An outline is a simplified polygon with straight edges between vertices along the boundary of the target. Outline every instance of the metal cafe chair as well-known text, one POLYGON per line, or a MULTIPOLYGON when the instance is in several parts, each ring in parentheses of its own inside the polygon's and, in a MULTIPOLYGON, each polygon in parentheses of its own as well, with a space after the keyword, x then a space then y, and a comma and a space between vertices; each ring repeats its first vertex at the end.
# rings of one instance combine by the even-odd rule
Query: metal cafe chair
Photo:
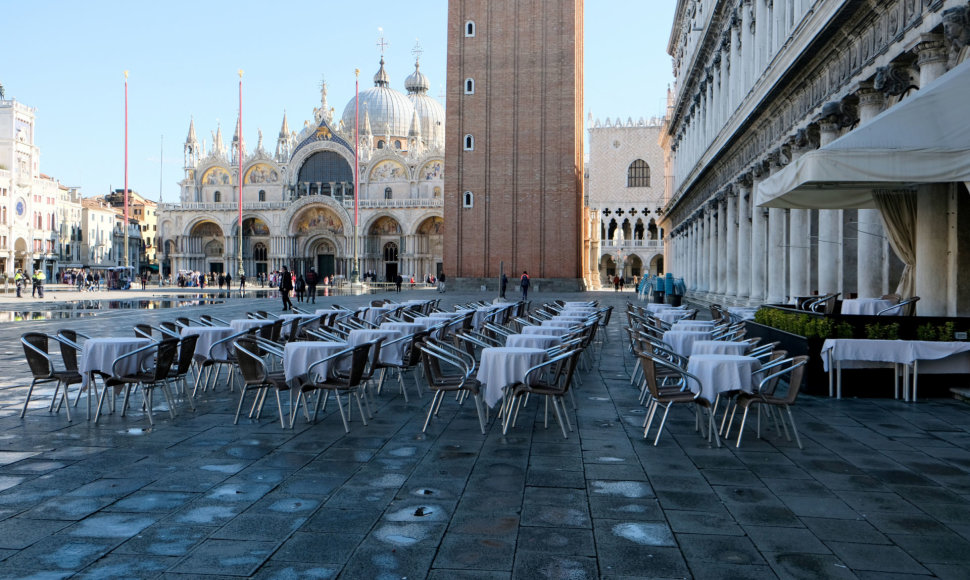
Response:
POLYGON ((44 383, 55 382, 55 389, 53 393, 49 411, 53 412, 56 401, 58 411, 62 403, 66 403, 67 418, 71 422, 70 406, 68 391, 70 385, 82 383, 82 375, 77 371, 75 346, 58 336, 50 337, 44 333, 30 332, 22 335, 21 339, 26 359, 32 375, 32 380, 28 390, 20 416, 24 417, 35 386, 44 383), (50 339, 58 342, 67 367, 71 366, 69 360, 74 360, 73 369, 67 368, 60 370, 56 369, 48 348, 50 339))

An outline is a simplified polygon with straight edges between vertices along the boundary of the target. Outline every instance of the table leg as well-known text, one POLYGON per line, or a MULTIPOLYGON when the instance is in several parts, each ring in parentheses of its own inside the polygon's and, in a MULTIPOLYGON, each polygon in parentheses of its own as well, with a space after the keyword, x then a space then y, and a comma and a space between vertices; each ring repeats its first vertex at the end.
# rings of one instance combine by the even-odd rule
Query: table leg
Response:
POLYGON ((899 376, 900 372, 899 363, 894 363, 894 399, 899 399, 899 376))
POLYGON ((903 363, 903 370, 904 374, 903 379, 903 400, 907 403, 910 399, 909 395, 910 385, 910 369, 908 364, 903 363))
POLYGON ((913 387, 912 392, 911 402, 915 403, 917 401, 918 379, 918 360, 914 360, 913 365, 913 376, 912 383, 913 387))
POLYGON ((841 359, 836 362, 836 371, 837 393, 837 399, 842 399, 842 386, 841 363, 841 359))

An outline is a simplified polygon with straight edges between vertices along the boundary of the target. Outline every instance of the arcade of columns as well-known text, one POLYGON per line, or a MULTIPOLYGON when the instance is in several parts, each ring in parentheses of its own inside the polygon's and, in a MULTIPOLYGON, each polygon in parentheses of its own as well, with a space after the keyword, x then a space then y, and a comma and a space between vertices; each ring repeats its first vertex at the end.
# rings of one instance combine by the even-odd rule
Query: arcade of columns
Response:
MULTIPOLYGON (((856 81, 853 91, 816 109, 821 112, 789 134, 765 136, 779 125, 764 121, 761 132, 724 168, 715 171, 719 188, 709 181, 703 189, 715 191, 704 199, 668 206, 668 226, 673 222, 667 245, 671 270, 684 273, 690 292, 732 304, 786 303, 794 297, 841 292, 844 299, 854 292, 860 297, 876 297, 895 290, 901 263, 889 250, 879 210, 817 210, 752 207, 760 182, 809 150, 823 146, 884 110, 889 102, 896 102, 914 83, 923 86, 948 70, 947 43, 941 35, 923 34, 910 55, 904 54, 880 69, 872 81, 856 81), (737 157, 755 158, 754 163, 737 164, 737 157), (919 73, 910 74, 915 63, 919 73)), ((947 272, 945 237, 933 232, 933 223, 948 223, 946 196, 919 196, 918 265, 925 272, 947 272)), ((735 82, 726 80, 722 89, 720 68, 715 67, 700 87, 700 99, 694 98, 704 127, 720 127, 732 113, 724 105, 738 96, 729 94, 735 82)), ((939 282, 931 276, 918 276, 916 295, 924 296, 920 311, 944 313, 946 306, 940 299, 924 299, 938 293, 925 286, 939 282)), ((672 147, 674 154, 686 149, 688 159, 699 159, 705 145, 700 134, 684 131, 672 147)), ((738 42, 725 41, 734 56, 738 42)))

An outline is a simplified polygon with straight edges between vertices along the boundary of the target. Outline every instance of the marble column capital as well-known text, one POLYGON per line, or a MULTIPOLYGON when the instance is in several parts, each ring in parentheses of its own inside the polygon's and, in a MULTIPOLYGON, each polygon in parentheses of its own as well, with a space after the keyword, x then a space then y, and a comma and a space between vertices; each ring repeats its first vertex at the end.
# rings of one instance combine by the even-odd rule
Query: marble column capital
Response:
POLYGON ((914 51, 917 55, 917 66, 922 67, 927 64, 938 62, 946 62, 948 55, 947 48, 942 35, 936 34, 922 34, 920 37, 920 42, 915 45, 914 51))

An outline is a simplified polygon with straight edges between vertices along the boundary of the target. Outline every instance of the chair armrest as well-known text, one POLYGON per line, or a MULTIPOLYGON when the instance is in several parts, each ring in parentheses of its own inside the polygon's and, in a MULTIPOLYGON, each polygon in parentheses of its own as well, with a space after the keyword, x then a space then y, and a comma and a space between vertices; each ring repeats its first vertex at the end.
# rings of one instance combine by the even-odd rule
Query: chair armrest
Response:
POLYGON ((304 373, 307 377, 311 377, 311 372, 314 368, 323 363, 340 358, 343 358, 352 354, 354 347, 349 347, 345 349, 318 360, 311 364, 304 373))
MULTIPOLYGON (((124 360, 136 356, 140 357, 149 351, 158 349, 159 343, 153 343, 121 355, 119 357, 115 358, 112 364, 111 372, 113 376, 122 376, 122 374, 118 372, 117 368, 119 363, 124 360)), ((141 368, 138 370, 145 370, 141 368)))

